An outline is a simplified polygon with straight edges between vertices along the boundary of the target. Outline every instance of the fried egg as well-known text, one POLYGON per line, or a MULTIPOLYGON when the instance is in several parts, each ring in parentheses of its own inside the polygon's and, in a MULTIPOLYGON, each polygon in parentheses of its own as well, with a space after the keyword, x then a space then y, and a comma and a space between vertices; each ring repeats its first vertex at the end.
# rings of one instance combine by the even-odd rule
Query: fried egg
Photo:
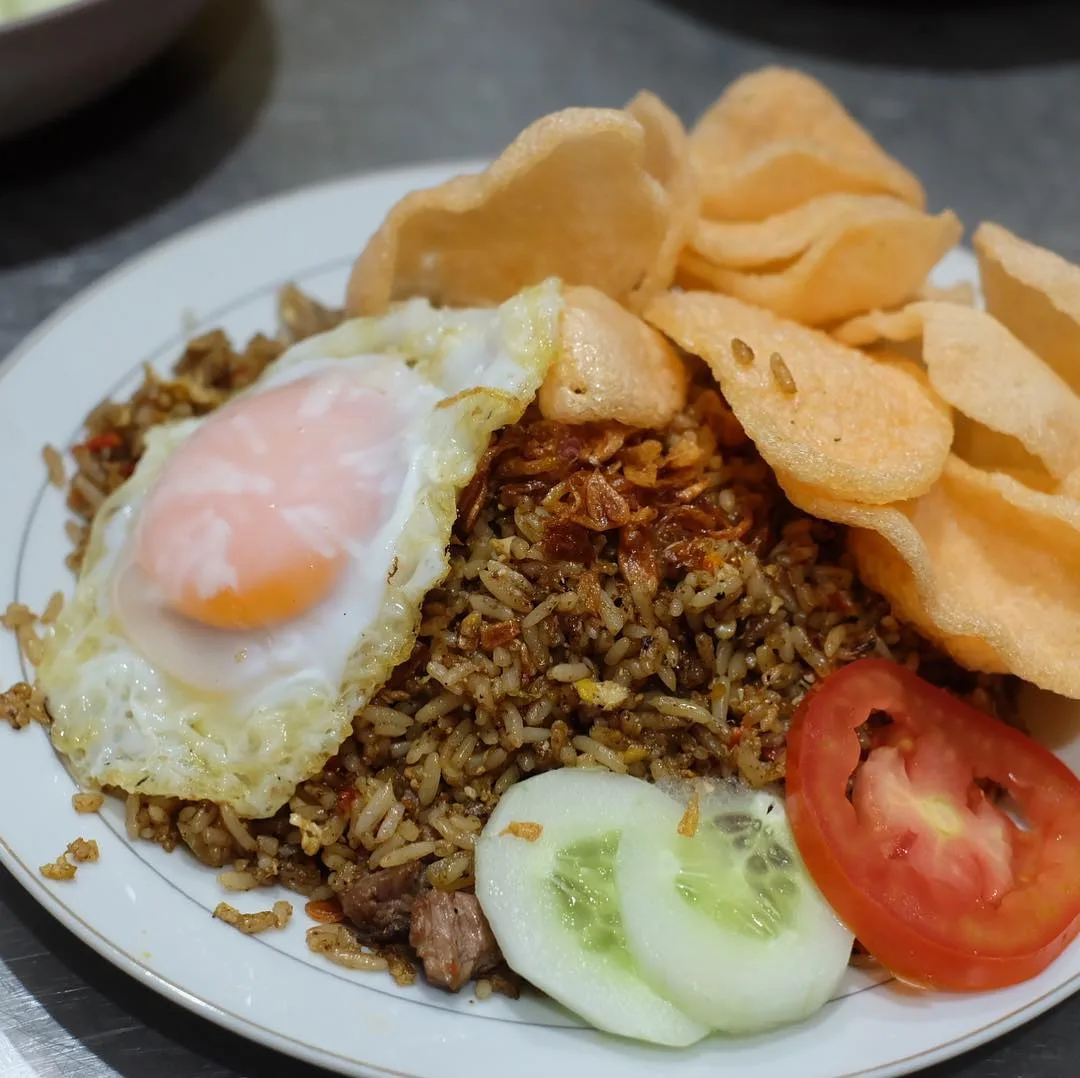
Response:
POLYGON ((207 417, 164 425, 148 432, 145 451, 131 477, 109 497, 96 516, 77 586, 48 639, 38 677, 53 717, 52 739, 80 781, 144 793, 228 803, 243 817, 271 816, 302 781, 319 771, 350 731, 353 714, 381 687, 414 645, 423 598, 445 575, 458 495, 473 476, 492 433, 522 416, 555 357, 562 300, 559 287, 550 281, 490 310, 436 310, 418 299, 380 318, 354 320, 290 348, 249 388, 207 417))

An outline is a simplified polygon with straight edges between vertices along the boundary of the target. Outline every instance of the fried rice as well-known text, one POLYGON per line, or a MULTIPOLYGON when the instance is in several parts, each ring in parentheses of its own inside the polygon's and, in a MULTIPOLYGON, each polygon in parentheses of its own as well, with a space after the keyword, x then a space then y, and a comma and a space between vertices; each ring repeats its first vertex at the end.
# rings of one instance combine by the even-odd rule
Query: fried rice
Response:
MULTIPOLYGON (((655 781, 699 775, 737 776, 753 788, 784 782, 786 733, 794 710, 816 682, 846 663, 872 654, 892 658, 1007 720, 1013 716, 1012 682, 962 670, 897 621, 882 598, 861 585, 845 552, 844 531, 792 508, 706 373, 699 371, 684 411, 663 431, 634 430, 614 424, 570 426, 545 420, 534 409, 494 438, 460 504, 448 578, 426 598, 417 645, 386 686, 354 718, 353 734, 275 818, 243 821, 227 806, 124 794, 129 836, 189 850, 235 892, 278 884, 306 898, 310 948, 351 969, 388 970, 402 983, 413 979, 413 954, 400 935, 371 944, 349 925, 340 898, 363 877, 416 864, 420 887, 446 892, 470 892, 476 839, 502 793, 518 780, 554 767, 599 766, 655 781)), ((287 288, 281 297, 282 335, 255 338, 238 351, 220 331, 192 340, 169 379, 149 371, 130 401, 102 403, 88 418, 67 491, 76 569, 94 514, 106 496, 130 475, 154 424, 207 413, 253 381, 290 343, 332 327, 342 316, 287 288)), ((14 726, 39 716, 41 701, 24 685, 0 698, 14 726)), ((514 991, 512 980, 485 975, 482 990, 514 991)))

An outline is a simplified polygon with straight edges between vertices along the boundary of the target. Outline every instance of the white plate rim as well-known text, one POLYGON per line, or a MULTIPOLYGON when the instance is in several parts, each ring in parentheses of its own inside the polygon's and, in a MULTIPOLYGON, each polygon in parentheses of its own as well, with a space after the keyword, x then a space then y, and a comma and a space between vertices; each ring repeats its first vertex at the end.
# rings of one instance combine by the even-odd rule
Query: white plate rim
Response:
MULTIPOLYGON (((418 1073, 329 1051, 261 1024, 218 1003, 211 1003, 197 992, 162 975, 151 960, 140 960, 103 934, 73 904, 63 901, 64 891, 46 882, 4 834, 0 834, 0 859, 36 901, 98 953, 137 980, 196 1014, 277 1050, 345 1073, 420 1078, 418 1073)), ((0 362, 0 407, 10 375, 79 311, 92 306, 139 271, 167 260, 241 221, 290 212, 321 197, 344 192, 362 193, 380 181, 400 186, 399 192, 433 183, 447 175, 479 168, 483 162, 468 160, 384 169, 357 177, 334 180, 255 202, 235 211, 217 216, 167 239, 122 264, 61 307, 0 362)), ((1080 960, 1074 974, 1060 981, 1045 974, 1034 984, 1042 988, 1017 1006, 1004 1010, 991 1021, 964 1031, 951 1039, 929 1046, 918 1053, 843 1074, 829 1071, 830 1078, 871 1078, 904 1073, 953 1057, 1005 1033, 1042 1012, 1080 988, 1080 960)), ((651 1050, 631 1048, 588 1031, 580 1031, 578 1045, 587 1040, 613 1050, 607 1060, 638 1054, 653 1061, 658 1058, 651 1050)), ((609 1074, 635 1073, 636 1067, 604 1067, 609 1074)), ((678 1064, 680 1056, 662 1056, 667 1063, 678 1064)), ((456 1070, 442 1070, 443 1074, 457 1074, 456 1070)), ((564 1038, 568 1030, 553 1035, 564 1038)))

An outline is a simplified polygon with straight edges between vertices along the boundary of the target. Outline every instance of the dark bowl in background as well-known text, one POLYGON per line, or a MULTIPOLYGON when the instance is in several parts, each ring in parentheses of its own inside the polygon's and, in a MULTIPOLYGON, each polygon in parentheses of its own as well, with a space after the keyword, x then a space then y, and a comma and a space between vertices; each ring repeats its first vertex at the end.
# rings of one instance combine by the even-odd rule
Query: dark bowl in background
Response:
POLYGON ((206 0, 70 0, 38 14, 0 23, 0 140, 22 133, 84 105, 121 83, 152 59, 180 34, 206 0))

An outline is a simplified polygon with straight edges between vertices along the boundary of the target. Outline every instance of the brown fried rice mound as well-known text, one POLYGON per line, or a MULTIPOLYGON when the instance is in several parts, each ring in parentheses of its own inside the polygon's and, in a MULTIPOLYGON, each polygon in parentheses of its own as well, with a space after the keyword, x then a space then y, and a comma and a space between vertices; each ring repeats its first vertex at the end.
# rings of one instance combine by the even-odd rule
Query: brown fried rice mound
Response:
MULTIPOLYGON (((415 937, 416 912, 428 894, 460 895, 454 915, 467 916, 474 843, 501 794, 517 780, 556 767, 598 765, 646 779, 734 774, 755 788, 784 781, 786 732, 794 710, 813 684, 836 668, 866 655, 889 656, 1005 718, 1011 717, 1013 683, 960 670, 893 618, 884 600, 859 584, 845 550, 843 529, 805 516, 788 503, 708 376, 699 371, 686 410, 664 431, 640 431, 613 425, 569 426, 545 420, 534 410, 495 437, 460 504, 449 577, 427 597, 413 654, 354 721, 354 731, 319 775, 301 785, 287 807, 271 820, 242 821, 228 807, 125 794, 129 835, 189 850, 235 892, 277 883, 307 898, 311 949, 353 969, 389 970, 401 984, 414 979, 410 924, 430 979, 452 989, 461 983, 439 975, 415 937)), ((288 289, 279 304, 285 328, 277 340, 257 336, 240 352, 218 331, 191 342, 169 381, 149 371, 131 401, 101 404, 89 417, 67 497, 74 513, 72 565, 77 567, 90 521, 104 497, 132 473, 150 425, 208 412, 252 381, 290 342, 331 327, 341 316, 288 289)), ((461 967, 489 992, 516 990, 505 970, 475 955, 461 967)), ((5 705, 22 721, 30 689, 5 705)))

